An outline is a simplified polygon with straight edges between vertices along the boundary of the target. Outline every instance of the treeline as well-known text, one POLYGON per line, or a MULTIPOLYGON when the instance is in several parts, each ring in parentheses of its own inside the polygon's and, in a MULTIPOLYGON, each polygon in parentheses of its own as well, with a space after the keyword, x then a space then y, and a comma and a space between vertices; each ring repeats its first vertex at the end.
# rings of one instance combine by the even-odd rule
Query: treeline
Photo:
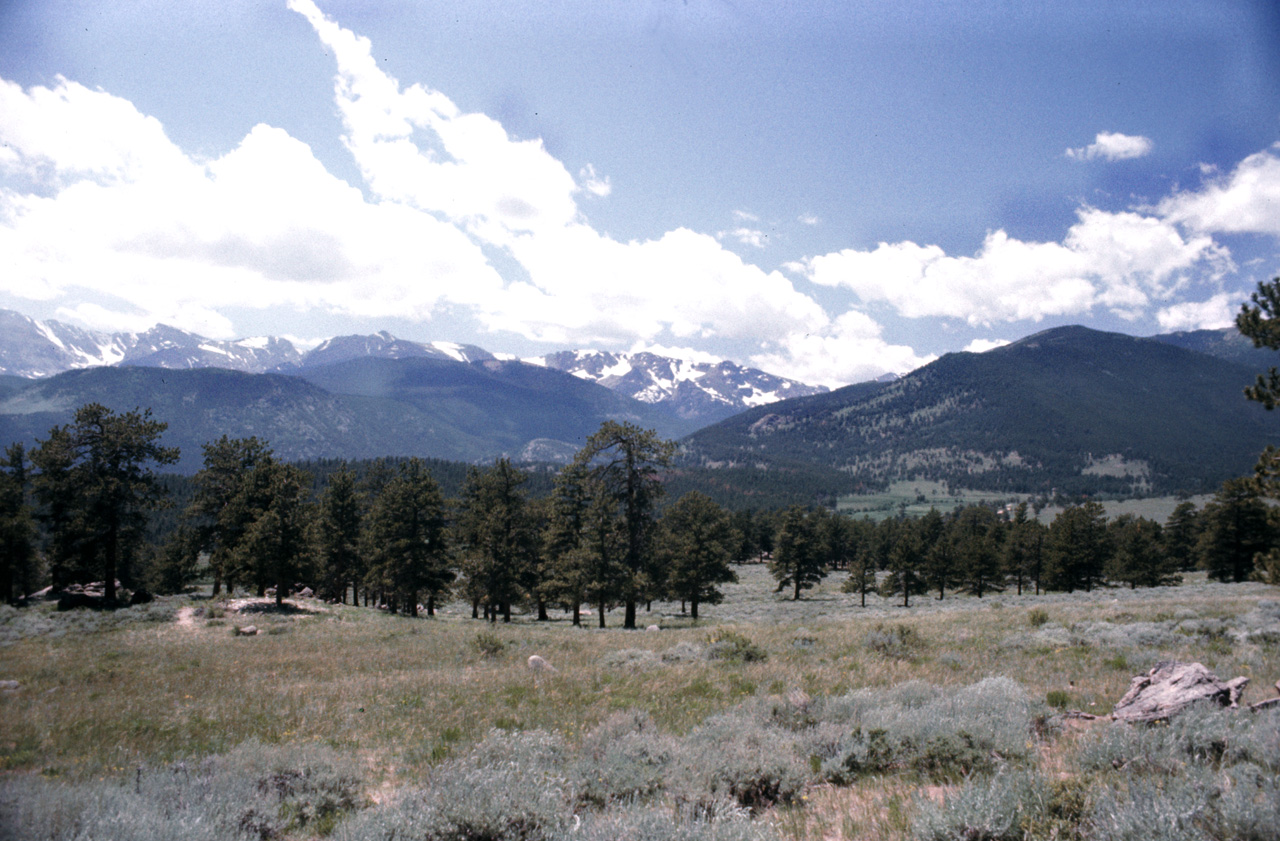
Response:
POLYGON ((1100 586, 1152 587, 1180 583, 1183 572, 1200 568, 1216 581, 1240 582, 1257 578, 1280 584, 1280 515, 1262 499, 1257 481, 1245 478, 1229 480, 1201 512, 1190 502, 1179 503, 1164 524, 1127 514, 1108 521, 1101 503, 1088 501, 1066 507, 1048 526, 1031 515, 1024 501, 1011 510, 972 505, 944 514, 935 509, 916 519, 858 520, 819 509, 790 508, 778 516, 769 563, 779 591, 788 590, 795 599, 834 570, 848 571, 844 590, 860 595, 864 607, 867 593, 877 592, 909 606, 912 597, 928 594, 943 600, 949 593, 962 592, 980 597, 998 591, 1087 591, 1100 586))
POLYGON ((277 599, 306 586, 321 598, 380 606, 414 616, 455 598, 470 602, 474 617, 510 621, 513 605, 524 605, 544 620, 551 605, 571 610, 578 624, 584 603, 596 609, 601 627, 610 608, 621 606, 626 627, 634 627, 639 604, 662 598, 684 600, 696 618, 699 605, 720 600, 717 585, 735 578, 730 562, 740 547, 728 513, 701 493, 685 493, 659 515, 663 471, 670 466, 675 446, 631 425, 606 422, 540 497, 529 494, 529 485, 546 484, 548 476, 527 474, 501 458, 488 468, 467 467, 448 498, 425 461, 414 458, 349 464, 331 460, 306 467, 282 462, 258 438, 222 438, 203 446, 203 467, 188 484, 157 475, 153 469, 176 462, 177 452, 158 443, 165 426, 145 411, 119 415, 94 403, 77 410, 72 424, 56 428, 30 454, 20 445, 10 446, 0 470, 0 594, 10 603, 48 583, 56 590, 93 581, 104 581, 103 605, 115 604, 117 578, 127 587, 177 593, 199 578, 211 578, 213 596, 238 589, 277 599), (148 540, 147 519, 166 504, 165 490, 176 486, 183 491, 163 541, 148 540))
POLYGON ((663 507, 675 446, 629 424, 605 422, 570 464, 554 475, 521 471, 504 458, 485 468, 448 465, 453 492, 446 495, 428 463, 416 458, 353 463, 332 460, 305 466, 281 462, 263 440, 224 437, 203 446, 203 467, 173 500, 165 496, 173 481, 153 471, 178 459, 177 451, 159 444, 166 425, 139 411, 121 414, 91 403, 30 452, 12 444, 0 466, 0 596, 13 604, 36 589, 103 581, 102 603, 116 602, 115 580, 136 591, 179 592, 198 579, 212 579, 212 595, 239 590, 277 599, 307 587, 320 598, 381 607, 414 616, 454 599, 470 603, 473 617, 509 621, 516 607, 545 620, 553 607, 569 611, 580 625, 585 604, 603 628, 609 610, 622 607, 624 627, 636 627, 638 606, 657 600, 681 601, 695 619, 701 606, 722 600, 720 585, 736 580, 732 561, 767 560, 781 591, 795 599, 835 570, 847 574, 845 589, 862 597, 875 590, 909 607, 912 596, 1085 589, 1104 585, 1153 586, 1176 583, 1184 571, 1200 567, 1216 580, 1243 581, 1257 576, 1280 582, 1280 522, 1253 479, 1229 480, 1202 512, 1183 502, 1164 524, 1126 515, 1109 522, 1096 501, 1069 506, 1046 526, 1021 504, 1012 510, 977 505, 876 523, 815 507, 730 512, 701 491, 686 491, 663 507), (147 523, 167 504, 173 521, 160 540, 147 523))

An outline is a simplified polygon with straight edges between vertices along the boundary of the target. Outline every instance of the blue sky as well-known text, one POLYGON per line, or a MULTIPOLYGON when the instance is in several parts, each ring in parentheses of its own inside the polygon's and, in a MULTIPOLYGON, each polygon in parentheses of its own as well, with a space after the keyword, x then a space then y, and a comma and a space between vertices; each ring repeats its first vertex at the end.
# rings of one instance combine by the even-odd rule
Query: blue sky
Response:
POLYGON ((384 329, 404 338, 456 340, 526 357, 565 348, 653 349, 730 359, 832 386, 911 368, 945 352, 986 347, 1068 322, 1141 335, 1226 324, 1255 284, 1280 272, 1280 11, 1274 2, 1011 3, 515 2, 93 2, 0 2, 0 306, 102 329, 143 329, 159 321, 221 338, 273 333, 306 341, 384 329))

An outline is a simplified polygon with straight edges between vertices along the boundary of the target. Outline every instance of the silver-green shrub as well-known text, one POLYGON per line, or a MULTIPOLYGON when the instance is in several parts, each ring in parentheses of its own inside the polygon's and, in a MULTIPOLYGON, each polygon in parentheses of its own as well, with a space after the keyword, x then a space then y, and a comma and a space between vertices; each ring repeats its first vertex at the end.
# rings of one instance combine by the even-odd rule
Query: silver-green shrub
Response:
POLYGON ((634 711, 614 714, 584 736, 571 776, 579 803, 598 808, 621 802, 636 802, 650 798, 664 789, 666 778, 679 747, 677 740, 668 735, 660 733, 651 718, 644 712, 634 711))
POLYGON ((363 805, 363 782, 355 765, 325 746, 268 747, 256 742, 245 743, 226 755, 154 769, 141 768, 126 781, 61 782, 25 776, 8 778, 0 787, 0 837, 71 841, 112 839, 271 839, 299 830, 314 835, 327 835, 342 817, 363 805))
POLYGON ((914 681, 888 690, 861 690, 839 698, 827 699, 821 710, 821 723, 812 730, 806 747, 826 779, 844 784, 862 775, 908 770, 935 779, 957 779, 971 773, 994 770, 1000 763, 1025 761, 1032 749, 1032 705, 1023 688, 1010 678, 989 678, 966 687, 937 687, 914 681))
POLYGON ((797 752, 795 739, 791 734, 769 726, 747 712, 738 711, 711 717, 680 742, 678 756, 673 768, 671 788, 676 803, 689 814, 700 815, 712 812, 726 801, 755 812, 775 804, 796 802, 811 778, 807 765, 797 752))

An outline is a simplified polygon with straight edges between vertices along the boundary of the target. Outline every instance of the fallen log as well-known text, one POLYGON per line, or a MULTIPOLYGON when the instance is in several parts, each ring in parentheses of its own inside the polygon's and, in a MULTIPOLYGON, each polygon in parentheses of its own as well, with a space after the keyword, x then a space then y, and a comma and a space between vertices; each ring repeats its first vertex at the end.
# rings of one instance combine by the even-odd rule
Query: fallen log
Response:
POLYGON ((1236 708, 1242 693, 1250 680, 1246 677, 1239 677, 1224 682, 1200 663, 1165 661, 1158 664, 1146 674, 1134 677, 1127 692, 1115 706, 1111 715, 1114 720, 1130 722, 1153 722, 1167 719, 1195 703, 1209 700, 1223 707, 1236 708))

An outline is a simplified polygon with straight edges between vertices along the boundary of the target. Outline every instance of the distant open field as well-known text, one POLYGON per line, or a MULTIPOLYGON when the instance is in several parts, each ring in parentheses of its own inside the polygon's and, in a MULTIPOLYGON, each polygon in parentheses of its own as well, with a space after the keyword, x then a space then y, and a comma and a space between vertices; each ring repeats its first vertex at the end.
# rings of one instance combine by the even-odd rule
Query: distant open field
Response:
MULTIPOLYGON (((945 513, 957 507, 976 504, 1013 503, 1032 500, 1029 495, 1009 494, 971 490, 949 491, 944 483, 923 480, 893 482, 885 492, 841 496, 838 502, 838 511, 856 516, 864 516, 877 520, 903 513, 909 517, 919 517, 933 508, 945 513)), ((1101 500, 1109 519, 1124 514, 1132 514, 1163 523, 1183 499, 1175 496, 1165 496, 1119 500, 1101 500)), ((1048 524, 1060 513, 1062 507, 1050 505, 1042 509, 1038 518, 1048 524)), ((1200 509, 1213 497, 1207 494, 1187 498, 1200 509)))
MULTIPOLYGON (((1181 587, 1068 594, 921 597, 907 610, 872 595, 866 608, 839 590, 839 572, 798 603, 776 595, 764 566, 750 565, 696 626, 672 603, 657 603, 640 621, 661 631, 574 629, 560 612, 547 624, 519 615, 509 627, 472 620, 465 605, 450 605, 436 619, 392 617, 371 609, 300 600, 285 614, 259 604, 178 597, 112 614, 0 608, 0 680, 18 682, 0 695, 0 832, 34 820, 54 827, 92 820, 105 796, 139 799, 159 838, 175 830, 174 815, 153 803, 195 797, 169 769, 202 767, 213 781, 310 761, 300 779, 340 778, 351 797, 309 821, 307 790, 263 784, 244 798, 268 798, 280 837, 384 838, 396 823, 453 826, 442 806, 410 820, 449 780, 480 773, 491 753, 533 751, 532 766, 554 770, 562 798, 548 805, 535 834, 509 828, 495 837, 567 837, 576 819, 602 839, 623 827, 635 837, 688 837, 917 838, 944 798, 1006 772, 1075 779, 1125 792, 1131 783, 1094 767, 1084 746, 1109 726, 1076 727, 1058 717, 1065 708, 1106 714, 1135 675, 1166 659, 1198 660, 1224 678, 1245 675, 1253 682, 1245 700, 1267 698, 1280 674, 1280 589, 1259 584, 1217 585, 1196 577, 1181 587), (949 758, 875 764, 852 743, 869 711, 969 703, 1016 711, 941 734, 949 758), (754 733, 740 756, 769 756, 785 763, 776 788, 758 789, 759 803, 713 832, 702 824, 674 823, 669 833, 635 829, 636 809, 693 822, 698 816, 676 808, 736 791, 704 765, 737 762, 732 733, 754 733), (544 733, 536 750, 492 730, 544 733), (525 661, 537 653, 556 670, 534 674, 525 661), (632 787, 637 767, 657 774, 652 786, 632 787), (586 796, 594 784, 630 794, 586 796), (262 634, 234 637, 233 628, 253 624, 262 634)), ((478 795, 479 811, 517 808, 478 795)), ((252 827, 210 837, 268 837, 252 827)), ((1280 716, 1257 724, 1280 740, 1280 716)), ((483 774, 470 790, 486 792, 483 774)))

